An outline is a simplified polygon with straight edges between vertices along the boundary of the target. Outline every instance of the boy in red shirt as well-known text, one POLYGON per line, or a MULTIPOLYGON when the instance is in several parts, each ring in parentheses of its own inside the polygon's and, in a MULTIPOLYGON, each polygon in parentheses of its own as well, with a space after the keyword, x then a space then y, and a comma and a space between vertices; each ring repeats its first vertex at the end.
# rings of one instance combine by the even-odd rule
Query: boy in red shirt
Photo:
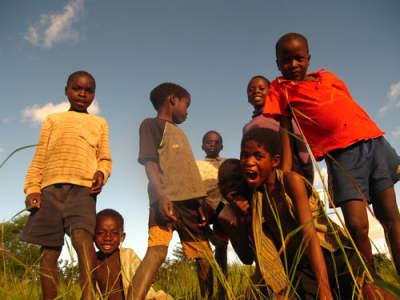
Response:
MULTIPOLYGON (((400 158, 383 136, 384 134, 370 118, 364 110, 354 101, 345 84, 332 73, 325 71, 319 71, 307 74, 310 58, 307 39, 298 33, 288 33, 281 37, 276 44, 277 65, 283 76, 274 80, 271 85, 264 109, 264 115, 281 115, 281 118, 293 116, 297 119, 306 139, 311 146, 312 151, 317 160, 321 160, 329 155, 336 160, 338 164, 331 159, 325 159, 328 168, 334 203, 342 208, 346 225, 361 252, 369 263, 372 262, 372 252, 368 234, 369 227, 366 209, 366 203, 364 199, 373 204, 374 211, 378 219, 382 223, 389 240, 397 271, 400 272, 400 215, 397 207, 395 194, 393 186, 400 178, 400 158), (356 185, 349 180, 348 175, 355 181, 356 185)), ((287 153, 292 151, 284 146, 283 157, 287 157, 287 153)))

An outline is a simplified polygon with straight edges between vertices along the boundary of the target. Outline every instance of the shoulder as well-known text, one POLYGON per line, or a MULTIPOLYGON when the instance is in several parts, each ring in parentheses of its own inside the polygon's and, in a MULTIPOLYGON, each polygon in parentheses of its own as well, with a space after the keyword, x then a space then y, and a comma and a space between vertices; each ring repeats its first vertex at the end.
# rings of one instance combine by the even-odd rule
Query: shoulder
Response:
POLYGON ((285 172, 281 172, 284 174, 282 174, 285 187, 289 191, 293 191, 293 189, 297 189, 300 188, 305 187, 304 180, 302 176, 297 173, 293 171, 287 171, 285 172))
POLYGON ((141 127, 151 127, 165 125, 166 121, 158 118, 147 118, 143 120, 140 126, 141 127))

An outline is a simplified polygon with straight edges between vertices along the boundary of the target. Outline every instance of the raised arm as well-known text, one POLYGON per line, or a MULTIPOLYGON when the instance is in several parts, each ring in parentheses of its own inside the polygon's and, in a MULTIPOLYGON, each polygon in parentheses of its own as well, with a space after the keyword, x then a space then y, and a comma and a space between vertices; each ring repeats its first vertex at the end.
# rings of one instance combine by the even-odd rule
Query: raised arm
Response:
POLYGON ((313 219, 309 203, 307 192, 302 178, 297 174, 293 172, 287 172, 285 175, 285 186, 288 194, 294 202, 295 210, 298 219, 299 225, 303 227, 301 231, 307 247, 305 251, 318 282, 319 288, 319 299, 333 299, 332 296, 330 287, 326 264, 320 244, 317 235, 316 230, 313 224, 313 219))

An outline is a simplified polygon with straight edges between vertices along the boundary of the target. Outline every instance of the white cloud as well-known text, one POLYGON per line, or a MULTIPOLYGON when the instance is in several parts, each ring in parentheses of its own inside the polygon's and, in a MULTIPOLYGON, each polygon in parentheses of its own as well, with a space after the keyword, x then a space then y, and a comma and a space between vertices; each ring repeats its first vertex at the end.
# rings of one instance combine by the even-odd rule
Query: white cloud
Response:
MULTIPOLYGON (((68 101, 66 101, 56 104, 50 102, 41 107, 36 104, 30 107, 26 107, 22 112, 22 115, 25 120, 28 119, 34 124, 39 124, 51 113, 67 111, 69 109, 70 105, 68 101)), ((100 113, 100 108, 95 98, 93 102, 88 108, 88 112, 96 115, 100 113)))
POLYGON ((389 101, 386 104, 379 108, 378 113, 381 117, 382 116, 387 112, 390 107, 390 106, 395 105, 395 107, 400 107, 400 81, 390 86, 390 89, 387 94, 387 97, 389 101))
POLYGON ((391 134, 395 137, 400 137, 400 129, 398 126, 395 130, 391 131, 391 134))
POLYGON ((78 41, 79 37, 79 33, 72 28, 72 25, 79 20, 79 16, 84 7, 84 0, 70 0, 68 4, 64 7, 63 12, 58 14, 54 13, 44 14, 40 15, 40 21, 34 24, 29 26, 28 31, 23 38, 36 46, 40 46, 46 48, 51 48, 54 43, 69 40, 78 41))
POLYGON ((396 82, 398 83, 392 85, 389 92, 388 93, 388 97, 391 102, 398 100, 398 99, 400 95, 400 82, 396 82))

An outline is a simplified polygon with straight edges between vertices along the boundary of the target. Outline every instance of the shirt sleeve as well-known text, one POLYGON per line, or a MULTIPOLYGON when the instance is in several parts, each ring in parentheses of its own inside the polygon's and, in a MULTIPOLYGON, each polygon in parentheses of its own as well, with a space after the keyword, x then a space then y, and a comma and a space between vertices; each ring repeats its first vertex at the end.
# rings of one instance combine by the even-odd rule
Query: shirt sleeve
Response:
POLYGON ((43 122, 36 151, 30 165, 26 175, 24 186, 24 191, 26 195, 34 193, 40 193, 42 180, 42 171, 45 165, 46 154, 48 146, 49 137, 52 129, 52 124, 51 120, 48 116, 43 122))
POLYGON ((286 97, 283 93, 282 88, 277 81, 278 80, 274 80, 270 86, 265 102, 263 114, 266 115, 280 115, 289 116, 289 113, 287 109, 287 99, 284 98, 286 97))
POLYGON ((159 161, 158 152, 159 147, 162 139, 165 127, 165 121, 157 118, 151 119, 145 119, 142 123, 139 130, 140 144, 138 162, 142 164, 149 160, 157 162, 159 161))
POLYGON ((97 170, 102 172, 104 175, 104 183, 106 183, 111 173, 112 169, 112 159, 110 151, 109 142, 109 128, 107 123, 104 119, 104 123, 102 125, 102 130, 101 134, 100 141, 97 158, 97 164, 98 162, 97 170))

